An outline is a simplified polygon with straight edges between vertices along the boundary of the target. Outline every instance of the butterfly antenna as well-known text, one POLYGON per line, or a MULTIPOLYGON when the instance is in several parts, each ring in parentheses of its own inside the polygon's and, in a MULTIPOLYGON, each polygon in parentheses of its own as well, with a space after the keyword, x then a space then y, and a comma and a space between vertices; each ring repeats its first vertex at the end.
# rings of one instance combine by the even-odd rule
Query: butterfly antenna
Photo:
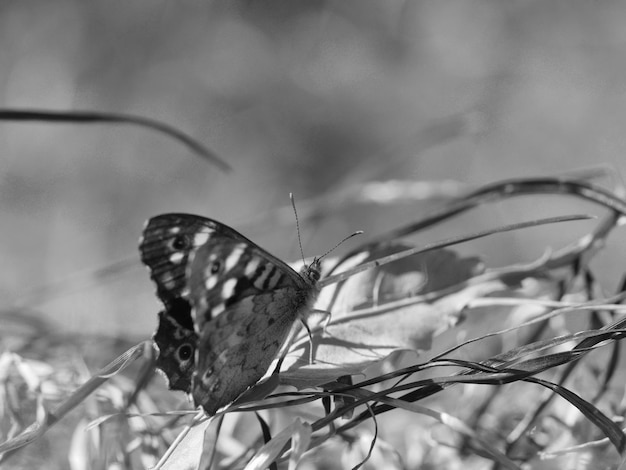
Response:
POLYGON ((347 236, 338 243, 332 248, 318 258, 320 260, 329 254, 337 248, 342 244, 351 238, 355 236, 360 235, 364 233, 364 231, 360 230, 359 230, 347 236))
POLYGON ((289 193, 289 195, 294 213, 296 222, 297 234, 299 246, 303 263, 306 264, 302 246, 300 233, 299 222, 298 216, 295 204, 295 199, 293 193, 289 193))
MULTIPOLYGON (((302 260, 306 264, 302 247, 300 234, 298 214, 296 209, 294 196, 292 192, 289 195, 291 201, 295 216, 298 239, 302 260)), ((355 236, 365 233, 361 230, 356 231, 343 239, 332 248, 325 253, 321 257, 316 258, 318 261, 325 257, 346 241, 355 236)))

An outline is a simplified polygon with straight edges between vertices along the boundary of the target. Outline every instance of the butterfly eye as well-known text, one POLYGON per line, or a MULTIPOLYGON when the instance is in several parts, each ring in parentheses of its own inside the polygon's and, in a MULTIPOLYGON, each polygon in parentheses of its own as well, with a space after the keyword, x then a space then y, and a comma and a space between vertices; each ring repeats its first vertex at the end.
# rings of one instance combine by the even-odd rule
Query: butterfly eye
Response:
POLYGON ((186 343, 182 345, 177 349, 177 355, 178 359, 182 362, 186 361, 190 359, 193 353, 193 349, 192 346, 187 343, 186 343))
POLYGON ((183 235, 178 235, 172 239, 171 245, 174 249, 179 250, 184 250, 188 248, 189 247, 188 238, 183 235))

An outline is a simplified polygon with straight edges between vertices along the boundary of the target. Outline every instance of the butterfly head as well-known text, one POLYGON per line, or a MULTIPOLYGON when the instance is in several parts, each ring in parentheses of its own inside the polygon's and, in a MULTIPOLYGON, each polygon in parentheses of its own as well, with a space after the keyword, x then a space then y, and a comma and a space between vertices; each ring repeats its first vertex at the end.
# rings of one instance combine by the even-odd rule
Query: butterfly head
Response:
POLYGON ((319 280, 321 276, 321 258, 314 258, 312 262, 308 265, 304 264, 300 271, 300 275, 310 284, 316 284, 319 280))
MULTIPOLYGON (((362 234, 362 231, 357 231, 346 237, 336 245, 321 256, 314 258, 312 262, 308 265, 304 264, 300 271, 300 276, 309 284, 315 286, 319 280, 321 276, 322 271, 321 264, 321 260, 329 254, 344 242, 349 239, 356 235, 362 234)), ((300 245, 301 253, 303 248, 300 245)))

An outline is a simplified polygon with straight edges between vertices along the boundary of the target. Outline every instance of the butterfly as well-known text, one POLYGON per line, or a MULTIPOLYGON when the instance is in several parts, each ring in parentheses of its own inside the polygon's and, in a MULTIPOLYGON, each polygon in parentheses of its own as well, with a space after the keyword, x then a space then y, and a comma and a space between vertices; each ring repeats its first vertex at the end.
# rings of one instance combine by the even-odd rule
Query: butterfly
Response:
POLYGON ((248 388, 260 380, 288 341, 298 322, 310 312, 319 293, 318 283, 321 273, 320 260, 316 259, 298 272, 235 230, 217 221, 196 215, 172 213, 156 216, 146 222, 139 246, 142 262, 148 267, 164 309, 159 314, 159 325, 152 339, 160 352, 156 366, 166 374, 171 389, 182 390, 190 394, 196 406, 201 406, 208 415, 214 415, 219 409, 232 402, 248 388))

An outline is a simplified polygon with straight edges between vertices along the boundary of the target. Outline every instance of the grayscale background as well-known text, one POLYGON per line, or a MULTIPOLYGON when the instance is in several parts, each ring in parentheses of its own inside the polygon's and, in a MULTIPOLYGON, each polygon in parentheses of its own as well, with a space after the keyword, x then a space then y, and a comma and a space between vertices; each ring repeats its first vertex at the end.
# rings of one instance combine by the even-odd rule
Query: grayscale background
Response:
MULTIPOLYGON (((363 228, 366 237, 415 219, 463 191, 503 178, 561 174, 598 164, 613 170, 615 182, 626 169, 626 2, 496 0, 263 2, 259 1, 0 1, 0 106, 132 113, 158 119, 182 129, 209 146, 234 168, 228 175, 166 137, 135 127, 0 123, 0 304, 4 310, 18 306, 45 317, 61 330, 148 338, 155 326, 159 306, 146 270, 139 263, 136 245, 144 219, 162 212, 181 211, 202 214, 232 225, 273 253, 288 260, 300 257, 288 193, 294 192, 301 216, 301 233, 306 256, 323 253, 347 234, 363 228), (343 192, 357 191, 372 181, 384 182, 383 189, 414 187, 410 196, 395 195, 385 204, 347 198, 343 192), (121 261, 127 266, 95 279, 90 272, 121 261)), ((558 198, 543 197, 489 206, 424 235, 417 243, 535 217, 586 212, 590 206, 558 198)), ((497 237, 458 248, 484 257, 490 266, 534 259, 552 242, 557 247, 574 240, 590 226, 574 224, 497 237)), ((624 247, 619 241, 597 260, 607 264, 598 274, 612 286, 623 271, 624 247)))

